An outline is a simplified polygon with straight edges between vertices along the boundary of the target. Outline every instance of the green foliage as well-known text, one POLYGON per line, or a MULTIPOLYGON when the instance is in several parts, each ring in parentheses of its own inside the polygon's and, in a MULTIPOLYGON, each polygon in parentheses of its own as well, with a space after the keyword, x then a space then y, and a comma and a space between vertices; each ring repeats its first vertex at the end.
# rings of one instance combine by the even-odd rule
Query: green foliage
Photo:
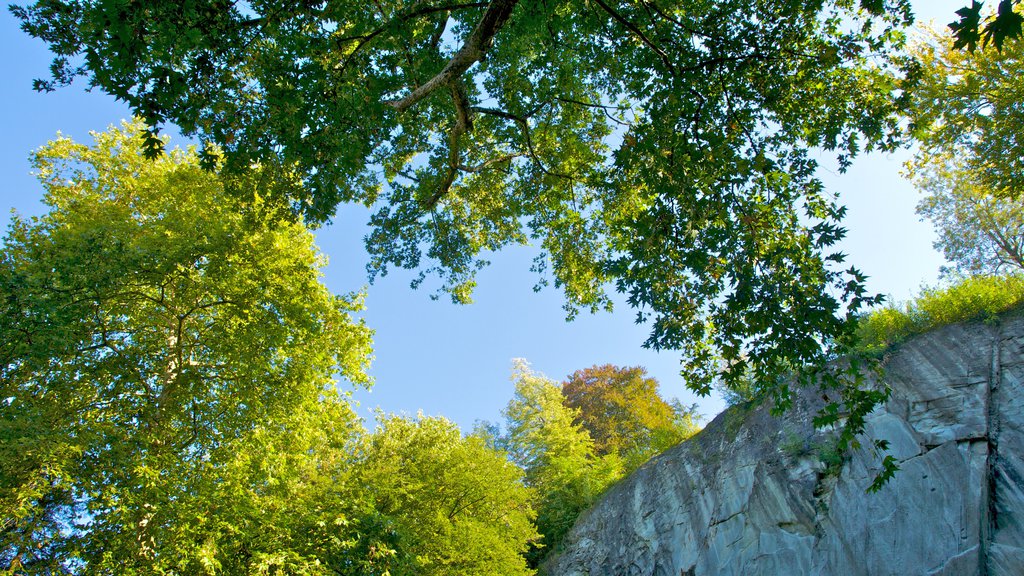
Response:
POLYGON ((32 221, 16 218, 4 240, 0 276, 0 573, 15 575, 83 574, 166 575, 522 575, 529 574, 521 554, 537 536, 522 472, 478 437, 463 438, 453 424, 440 419, 383 419, 377 432, 367 435, 335 378, 365 385, 371 332, 351 315, 362 305, 359 296, 335 297, 319 281, 320 256, 307 229, 261 192, 275 174, 257 169, 231 182, 243 195, 227 195, 217 174, 199 169, 197 154, 176 150, 146 162, 141 123, 97 135, 93 147, 58 138, 34 156, 51 211, 32 221))
POLYGON ((530 565, 535 567, 545 555, 556 549, 581 512, 585 510, 613 483, 624 474, 621 458, 614 452, 599 456, 595 453, 593 440, 582 426, 576 423, 580 411, 565 406, 559 384, 533 372, 524 361, 518 361, 514 369, 515 395, 504 411, 507 430, 502 442, 513 461, 525 471, 525 480, 536 493, 537 527, 543 539, 526 555, 530 565))
POLYGON ((837 435, 831 435, 816 442, 812 442, 795 434, 790 436, 779 446, 783 453, 793 458, 801 458, 812 456, 818 459, 824 467, 822 474, 826 476, 833 476, 838 474, 846 460, 846 450, 841 446, 837 435))
POLYGON ((379 418, 377 430, 365 439, 344 488, 329 496, 321 506, 346 510, 347 531, 353 539, 324 560, 336 574, 408 576, 459 576, 475 573, 498 576, 522 576, 530 574, 523 557, 529 543, 538 537, 533 523, 532 492, 522 484, 522 472, 501 453, 491 449, 477 436, 463 437, 456 426, 443 418, 419 418, 415 420, 393 416, 379 418))
POLYGON ((373 275, 401 266, 437 276, 455 301, 467 301, 485 252, 534 241, 545 250, 539 264, 565 292, 568 310, 609 308, 608 286, 615 286, 653 327, 648 346, 682 351, 688 387, 705 394, 721 366, 726 380, 738 378, 748 364, 769 383, 790 366, 819 365, 848 339, 845 311, 863 304, 857 271, 839 272, 843 257, 830 249, 843 236, 841 208, 816 177, 812 147, 835 152, 844 168, 861 151, 895 147, 904 100, 901 29, 910 22, 909 0, 762 0, 604 2, 512 0, 439 4, 391 0, 367 4, 348 0, 306 3, 153 0, 140 2, 43 0, 13 9, 28 33, 48 43, 55 55, 51 78, 38 86, 50 90, 84 74, 90 84, 125 101, 154 128, 166 120, 224 150, 226 173, 244 174, 253 163, 293 169, 302 186, 282 181, 267 191, 316 223, 330 218, 340 201, 374 206, 368 243, 373 275))
POLYGON ((1000 0, 996 11, 983 19, 988 21, 982 27, 984 2, 972 1, 971 5, 963 7, 956 12, 960 20, 949 23, 948 27, 953 34, 955 40, 952 45, 953 50, 961 50, 966 47, 968 52, 974 52, 980 43, 982 47, 993 44, 998 52, 1002 51, 1003 45, 1009 40, 1020 38, 1024 17, 1014 9, 1019 4, 1019 0, 1000 0))
POLYGON ((1000 53, 963 54, 944 47, 936 33, 917 44, 914 49, 922 64, 920 92, 914 109, 915 129, 924 144, 906 169, 916 187, 927 195, 918 205, 918 213, 933 222, 939 234, 936 245, 962 274, 995 274, 1024 268, 1024 209, 1020 196, 1021 174, 1020 147, 1015 136, 1024 125, 1019 105, 1021 94, 1015 74, 1021 73, 1020 58, 1023 44, 1017 41, 1000 53))
POLYGON ((648 376, 642 367, 620 368, 609 364, 576 371, 561 386, 564 404, 579 413, 577 420, 593 439, 595 453, 599 456, 615 453, 622 459, 627 470, 631 471, 653 456, 690 437, 699 430, 692 410, 665 402, 659 394, 657 380, 648 376))
POLYGON ((144 573, 198 566, 206 542, 192 539, 204 521, 203 508, 216 505, 217 477, 245 448, 242 439, 262 426, 280 425, 310 397, 334 395, 336 375, 365 384, 371 332, 350 315, 362 306, 359 296, 335 297, 319 282, 320 257, 305 226, 283 217, 280 206, 260 199, 259 170, 235 182, 254 199, 247 201, 225 195, 217 175, 199 170, 194 154, 177 150, 148 162, 142 157, 139 123, 95 135, 93 147, 58 138, 33 155, 50 212, 28 221, 16 217, 3 241, 0 280, 0 514, 5 520, 0 561, 40 572, 75 559, 91 572, 144 573))
POLYGON ((928 195, 918 204, 917 213, 931 221, 936 228, 939 237, 934 246, 942 251, 946 259, 954 263, 957 272, 965 274, 999 274, 1014 270, 1018 272, 1024 271, 1024 199, 1019 196, 1010 198, 994 196, 976 183, 978 179, 972 171, 963 168, 962 163, 951 159, 952 166, 938 166, 934 164, 938 159, 932 155, 928 168, 916 172, 915 185, 928 195))
POLYGON ((925 289, 915 300, 902 304, 890 304, 864 315, 858 322, 859 343, 863 351, 877 354, 913 336, 943 325, 974 320, 993 321, 1001 314, 1018 306, 1024 301, 1024 276, 1018 275, 1001 276, 983 276, 963 278, 946 287, 925 289))
POLYGON ((917 84, 911 99, 912 133, 920 143, 920 150, 908 166, 911 175, 923 189, 933 194, 944 188, 969 197, 990 196, 1015 200, 1024 186, 1024 144, 1018 136, 1024 128, 1024 112, 1020 105, 1022 97, 1020 77, 1024 76, 1024 41, 1009 42, 1002 51, 963 52, 949 48, 940 34, 933 32, 928 37, 913 46, 913 53, 920 63, 917 84))
POLYGON ((890 454, 887 454, 883 457, 881 470, 872 481, 866 491, 869 493, 876 493, 881 490, 884 486, 895 474, 900 469, 896 458, 890 454))

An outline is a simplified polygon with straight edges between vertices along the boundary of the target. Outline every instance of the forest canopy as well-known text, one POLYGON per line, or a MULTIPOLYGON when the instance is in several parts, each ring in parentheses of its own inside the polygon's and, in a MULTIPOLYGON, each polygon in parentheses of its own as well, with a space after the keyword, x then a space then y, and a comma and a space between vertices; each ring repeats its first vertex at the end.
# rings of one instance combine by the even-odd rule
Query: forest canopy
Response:
MULTIPOLYGON (((812 147, 831 151, 843 168, 863 150, 891 149, 899 141, 899 120, 913 66, 903 59, 904 28, 912 19, 908 1, 719 1, 493 0, 489 2, 228 2, 224 0, 72 3, 47 0, 14 10, 27 32, 47 42, 55 56, 52 77, 37 86, 49 90, 84 75, 90 84, 128 103, 155 130, 166 121, 206 143, 205 161, 213 164, 222 150, 225 174, 244 174, 254 163, 292 174, 269 193, 311 223, 328 220, 342 201, 373 207, 367 244, 371 277, 395 267, 415 268, 458 301, 468 301, 486 252, 533 241, 544 250, 535 267, 565 292, 567 310, 610 308, 609 287, 621 293, 652 330, 646 346, 683 352, 682 372, 689 388, 707 394, 715 377, 735 382, 751 371, 770 381, 795 368, 816 365, 845 347, 852 335, 846 316, 874 300, 863 293, 863 276, 831 248, 843 235, 843 209, 817 178, 812 147)), ((786 400, 785 387, 773 387, 778 400, 786 400)), ((157 153, 160 142, 150 138, 149 153, 157 153)))
MULTIPOLYGON (((698 392, 742 386, 785 407, 794 372, 843 389, 816 419, 818 426, 845 422, 840 448, 848 446, 886 390, 814 371, 856 344, 858 311, 881 300, 864 292, 864 277, 836 251, 844 208, 817 178, 819 150, 831 152, 842 170, 865 150, 891 150, 903 142, 906 118, 922 147, 911 170, 929 196, 921 212, 946 228, 941 245, 963 272, 997 272, 1020 264, 1018 90, 1019 17, 1007 0, 985 21, 976 2, 958 13, 953 49, 923 45, 907 55, 903 30, 912 20, 907 0, 718 1, 494 0, 488 2, 234 3, 223 0, 67 2, 44 0, 13 12, 57 54, 51 77, 36 86, 50 90, 79 77, 128 103, 142 119, 98 136, 91 147, 61 137, 33 155, 50 211, 37 219, 13 219, 0 262, 0 569, 32 573, 528 574, 598 496, 624 474, 694 431, 690 412, 664 402, 642 370, 597 366, 576 373, 562 386, 517 364, 505 435, 463 434, 444 418, 379 416, 376 431, 364 431, 337 379, 366 386, 371 332, 357 318, 361 295, 333 296, 318 279, 323 260, 309 234, 347 201, 371 206, 370 278, 395 267, 416 268, 459 302, 467 301, 486 253, 512 244, 539 243, 538 271, 565 291, 567 312, 612 306, 607 290, 618 290, 653 329, 647 346, 682 351, 686 385, 698 392), (169 122, 201 141, 200 151, 167 151, 158 129, 169 122)), ((1000 311, 1018 302, 1020 277, 970 280, 902 309, 884 309, 860 323, 861 352, 876 354, 929 325, 1000 311)), ((886 455, 873 489, 896 471, 895 459, 886 455)))
POLYGON ((521 471, 478 438, 466 438, 444 418, 380 418, 375 432, 366 432, 347 399, 351 385, 367 386, 371 331, 353 315, 361 308, 361 295, 335 296, 320 282, 321 256, 308 229, 259 193, 275 175, 257 168, 233 184, 248 191, 250 200, 227 195, 218 174, 200 169, 196 153, 176 149, 149 161, 143 157, 140 123, 97 134, 91 147, 59 137, 33 155, 50 211, 35 219, 15 218, 0 251, 0 574, 233 574, 376 575, 529 574, 521 554, 537 535, 521 471))

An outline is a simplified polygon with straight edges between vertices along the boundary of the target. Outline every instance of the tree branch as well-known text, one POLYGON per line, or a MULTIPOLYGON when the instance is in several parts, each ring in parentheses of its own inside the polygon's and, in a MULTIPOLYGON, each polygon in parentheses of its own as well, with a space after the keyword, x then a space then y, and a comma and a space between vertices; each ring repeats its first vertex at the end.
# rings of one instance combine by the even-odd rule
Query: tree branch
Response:
POLYGON ((470 109, 474 112, 496 116, 516 122, 521 128, 529 155, 534 162, 544 174, 572 180, 572 177, 566 174, 549 171, 537 155, 532 142, 529 125, 527 121, 529 117, 533 115, 543 107, 542 104, 526 115, 522 116, 516 115, 502 110, 483 107, 474 107, 470 109))
POLYGON ((439 187, 434 193, 424 204, 425 209, 433 209, 437 203, 450 189, 459 170, 461 150, 461 138, 464 134, 472 129, 472 122, 468 98, 463 84, 457 76, 448 83, 456 109, 456 121, 449 134, 448 169, 439 187))
POLYGON ((459 77, 474 64, 482 59, 493 44, 494 36, 507 21, 519 0, 492 0, 478 23, 461 48, 438 74, 400 100, 396 100, 385 102, 399 112, 403 112, 442 86, 448 85, 455 79, 459 77))
POLYGON ((484 161, 477 165, 473 166, 470 166, 459 164, 458 169, 463 172, 474 173, 478 173, 483 171, 490 166, 501 163, 510 161, 515 158, 522 156, 522 154, 508 154, 494 158, 484 161))
MULTIPOLYGON (((470 8, 482 8, 488 5, 483 2, 471 2, 469 3, 456 3, 425 7, 402 14, 396 16, 375 30, 366 34, 342 37, 335 40, 340 46, 353 41, 359 41, 341 66, 343 70, 349 63, 357 53, 379 35, 398 25, 413 19, 434 14, 440 12, 448 12, 470 8)), ((441 26, 441 31, 445 27, 441 26)))
POLYGON ((668 55, 658 46, 651 41, 641 30, 623 16, 602 0, 594 0, 597 4, 617 21, 637 36, 645 44, 649 47, 659 56, 667 70, 675 76, 675 67, 668 55))

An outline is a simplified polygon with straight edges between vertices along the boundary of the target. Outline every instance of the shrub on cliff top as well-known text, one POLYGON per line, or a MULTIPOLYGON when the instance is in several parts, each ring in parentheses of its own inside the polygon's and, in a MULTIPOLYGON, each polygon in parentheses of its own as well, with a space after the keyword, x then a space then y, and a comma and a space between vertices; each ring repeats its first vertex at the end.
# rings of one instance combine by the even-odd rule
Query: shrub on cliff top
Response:
POLYGON ((868 353, 879 353, 913 336, 937 327, 963 321, 978 320, 989 321, 1024 302, 1024 276, 1015 274, 1002 276, 977 276, 964 278, 947 287, 925 288, 918 297, 909 302, 891 304, 868 313, 861 318, 858 326, 860 349, 868 353))

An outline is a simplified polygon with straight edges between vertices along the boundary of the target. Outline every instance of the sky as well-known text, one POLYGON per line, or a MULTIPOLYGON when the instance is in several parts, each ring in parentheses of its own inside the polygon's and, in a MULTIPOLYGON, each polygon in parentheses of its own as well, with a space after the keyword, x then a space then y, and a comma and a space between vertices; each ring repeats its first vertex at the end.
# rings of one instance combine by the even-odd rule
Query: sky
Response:
MULTIPOLYGON (((685 390, 679 372, 679 356, 670 352, 657 353, 641 347, 650 329, 634 323, 635 313, 620 299, 613 313, 582 314, 566 323, 561 294, 554 288, 533 292, 537 277, 529 271, 536 250, 528 247, 509 249, 490 257, 492 264, 480 273, 473 305, 453 305, 447 298, 431 299, 432 290, 409 288, 414 273, 396 270, 367 287, 364 244, 366 209, 342 205, 333 223, 317 231, 318 244, 330 261, 323 274, 326 285, 338 294, 367 288, 365 321, 375 331, 372 391, 356 391, 361 413, 370 417, 374 409, 397 413, 447 416, 466 431, 478 420, 497 421, 514 388, 509 378, 513 358, 526 358, 535 369, 558 381, 577 370, 597 364, 643 367, 660 382, 662 395, 696 406, 708 420, 725 407, 719 396, 700 398, 685 390)), ((23 34, 6 10, 0 17, 0 91, 0 229, 6 231, 12 209, 25 216, 42 214, 42 188, 30 173, 29 154, 60 132, 82 142, 89 142, 89 131, 100 131, 131 116, 127 107, 98 92, 86 92, 81 84, 43 95, 32 90, 32 79, 46 76, 51 59, 42 43, 23 34)), ((935 285, 943 258, 931 247, 936 235, 929 224, 919 220, 914 211, 919 195, 899 173, 910 152, 861 156, 844 175, 822 168, 822 181, 849 207, 845 224, 849 232, 839 249, 849 255, 847 261, 869 275, 868 289, 901 300, 909 298, 925 285, 935 285)), ((965 0, 918 0, 919 20, 949 21, 965 0)))

